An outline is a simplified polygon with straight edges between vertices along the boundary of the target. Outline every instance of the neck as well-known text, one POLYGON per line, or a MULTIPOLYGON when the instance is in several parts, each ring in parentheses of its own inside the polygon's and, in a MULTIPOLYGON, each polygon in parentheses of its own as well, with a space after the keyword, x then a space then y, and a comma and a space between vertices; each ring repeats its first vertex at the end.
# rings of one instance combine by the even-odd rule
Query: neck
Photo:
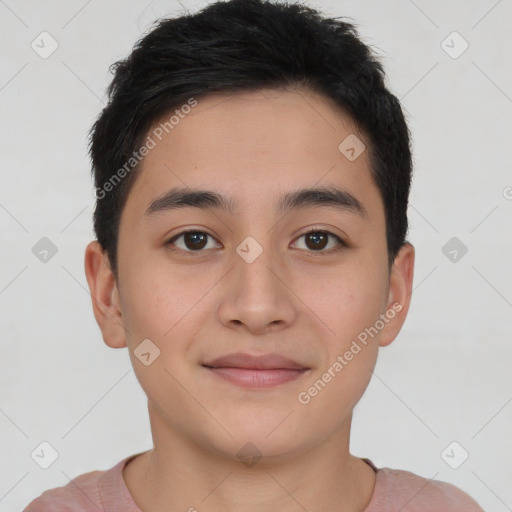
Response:
POLYGON ((332 435, 322 443, 292 456, 284 456, 270 460, 264 458, 243 463, 235 457, 202 447, 177 434, 171 436, 153 412, 151 424, 155 449, 138 456, 124 467, 123 476, 127 486, 139 508, 156 512, 167 512, 178 510, 193 512, 222 512, 240 510, 247 512, 295 512, 299 510, 330 512, 364 512, 373 494, 376 475, 372 468, 363 461, 348 452, 351 417, 332 435))

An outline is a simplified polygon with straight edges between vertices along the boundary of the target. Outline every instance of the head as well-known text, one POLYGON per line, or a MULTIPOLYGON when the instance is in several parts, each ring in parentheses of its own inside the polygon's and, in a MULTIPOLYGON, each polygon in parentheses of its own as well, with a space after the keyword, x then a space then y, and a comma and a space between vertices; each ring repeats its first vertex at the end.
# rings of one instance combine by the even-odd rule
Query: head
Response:
POLYGON ((353 408, 368 385, 379 347, 392 343, 403 324, 409 307, 415 251, 406 240, 408 199, 412 164, 408 129, 398 99, 385 88, 383 67, 348 22, 325 18, 306 6, 252 0, 233 0, 213 4, 196 14, 162 21, 136 45, 129 58, 115 64, 108 104, 92 127, 90 148, 97 199, 94 217, 95 240, 86 249, 85 267, 95 315, 107 345, 116 348, 128 347, 137 377, 148 397, 154 432, 168 429, 210 450, 231 454, 250 441, 269 457, 291 455, 316 445, 335 431, 347 427, 353 408), (276 353, 294 360, 305 370, 289 382, 265 388, 245 388, 224 380, 207 367, 214 359, 237 351, 257 355, 276 353), (140 346, 148 354, 145 365, 138 356, 140 346), (214 419, 198 402, 210 404, 214 419), (297 412, 281 425, 284 415, 293 409, 297 412))

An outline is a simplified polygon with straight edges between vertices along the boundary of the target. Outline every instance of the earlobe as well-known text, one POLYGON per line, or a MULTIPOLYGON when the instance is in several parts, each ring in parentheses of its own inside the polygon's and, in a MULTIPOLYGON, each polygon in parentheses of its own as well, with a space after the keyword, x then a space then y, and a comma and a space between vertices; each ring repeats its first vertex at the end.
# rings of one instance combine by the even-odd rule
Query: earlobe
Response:
POLYGON ((124 325, 121 311, 119 294, 116 281, 109 264, 107 255, 103 250, 100 244, 95 240, 88 244, 85 251, 84 266, 92 301, 93 313, 102 333, 104 342, 111 348, 122 348, 127 346, 124 325))
POLYGON ((404 324, 409 308, 411 299, 414 268, 415 250, 411 243, 406 242, 401 248, 395 259, 391 270, 389 286, 389 292, 387 306, 387 316, 390 320, 381 334, 379 346, 388 346, 396 337, 404 324))

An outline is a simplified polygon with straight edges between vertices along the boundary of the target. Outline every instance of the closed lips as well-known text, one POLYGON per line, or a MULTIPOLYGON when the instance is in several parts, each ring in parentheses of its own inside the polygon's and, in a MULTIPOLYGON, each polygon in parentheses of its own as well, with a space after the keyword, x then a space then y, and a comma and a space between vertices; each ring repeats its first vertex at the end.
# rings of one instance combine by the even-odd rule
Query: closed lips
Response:
POLYGON ((211 368, 239 368, 257 370, 275 370, 279 369, 296 370, 307 370, 307 367, 291 359, 276 353, 254 356, 250 354, 238 352, 223 356, 202 365, 211 368))

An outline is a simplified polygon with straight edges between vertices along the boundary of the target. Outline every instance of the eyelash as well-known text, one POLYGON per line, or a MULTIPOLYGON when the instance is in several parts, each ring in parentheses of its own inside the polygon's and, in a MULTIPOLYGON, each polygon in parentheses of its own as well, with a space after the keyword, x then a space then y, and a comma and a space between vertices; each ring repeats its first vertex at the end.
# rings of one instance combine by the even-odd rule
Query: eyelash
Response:
MULTIPOLYGON (((321 229, 312 229, 299 235, 295 240, 306 236, 313 233, 322 233, 334 238, 338 242, 338 246, 327 250, 323 250, 315 251, 311 250, 305 251, 312 254, 319 255, 323 255, 330 254, 334 252, 338 252, 350 246, 341 238, 337 235, 329 231, 321 229)), ((195 251, 172 247, 177 239, 189 233, 197 233, 204 234, 212 238, 215 238, 207 232, 195 229, 190 229, 181 232, 175 235, 164 244, 172 251, 192 254, 205 252, 205 250, 199 250, 195 251)))

